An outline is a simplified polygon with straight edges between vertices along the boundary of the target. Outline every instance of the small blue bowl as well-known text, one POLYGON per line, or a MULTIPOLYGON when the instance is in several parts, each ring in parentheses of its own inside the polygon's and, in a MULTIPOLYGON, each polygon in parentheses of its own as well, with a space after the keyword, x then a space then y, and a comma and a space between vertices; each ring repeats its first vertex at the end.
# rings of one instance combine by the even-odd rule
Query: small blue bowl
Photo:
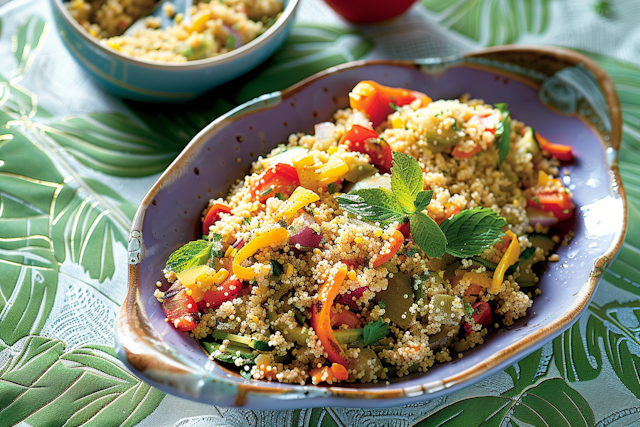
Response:
POLYGON ((150 102, 182 102, 190 100, 211 89, 249 71, 264 61, 282 45, 289 35, 299 0, 283 0, 284 8, 282 15, 266 32, 249 43, 228 53, 210 58, 182 63, 162 63, 136 59, 125 55, 101 43, 87 32, 70 14, 61 0, 50 0, 51 5, 58 32, 71 54, 85 70, 92 74, 105 89, 117 96, 134 100, 150 102))

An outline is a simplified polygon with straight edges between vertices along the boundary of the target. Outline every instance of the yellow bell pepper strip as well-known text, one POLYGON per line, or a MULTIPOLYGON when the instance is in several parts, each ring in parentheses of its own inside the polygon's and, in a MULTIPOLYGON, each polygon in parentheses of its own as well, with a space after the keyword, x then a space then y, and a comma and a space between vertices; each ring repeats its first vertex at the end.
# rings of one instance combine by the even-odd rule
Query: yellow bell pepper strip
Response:
POLYGON ((319 196, 314 192, 302 187, 298 187, 292 194, 278 209, 274 214, 274 217, 279 221, 283 216, 286 220, 290 220, 294 217, 298 210, 310 204, 319 200, 319 196))
POLYGON ((343 160, 339 157, 335 156, 331 156, 328 162, 322 165, 317 169, 319 174, 318 178, 320 186, 326 186, 331 183, 337 181, 342 178, 345 174, 349 172, 349 165, 343 160))
POLYGON ((213 13, 209 10, 204 10, 206 11, 199 12, 194 18, 189 30, 190 33, 195 32, 203 32, 206 28, 206 23, 211 17, 213 13))
POLYGON ((516 262, 518 261, 520 254, 520 247, 517 236, 511 231, 507 229, 506 234, 512 239, 508 247, 495 270, 491 287, 488 289, 490 293, 495 294, 499 293, 501 289, 505 274, 508 268, 516 262))
POLYGON ((239 265, 245 260, 252 256, 260 249, 275 244, 284 243, 288 237, 288 233, 286 229, 281 227, 276 227, 265 232, 254 238, 242 247, 233 260, 233 273, 241 280, 252 280, 256 277, 254 271, 250 268, 239 265))
POLYGON ((292 162, 293 166, 297 169, 307 166, 312 166, 315 164, 315 160, 312 155, 306 152, 292 158, 292 162))
POLYGON ((310 321, 311 326, 324 348, 327 354, 327 358, 330 362, 339 364, 345 367, 348 366, 347 358, 339 344, 331 327, 330 320, 331 310, 334 300, 338 294, 343 281, 347 273, 347 265, 340 263, 339 269, 333 279, 327 281, 320 287, 317 297, 312 303, 312 313, 310 321))
POLYGON ((200 302, 204 297, 205 293, 211 289, 216 287, 225 281, 229 275, 229 272, 222 267, 218 272, 204 265, 189 269, 177 274, 178 280, 188 289, 187 293, 193 298, 196 303, 200 302))

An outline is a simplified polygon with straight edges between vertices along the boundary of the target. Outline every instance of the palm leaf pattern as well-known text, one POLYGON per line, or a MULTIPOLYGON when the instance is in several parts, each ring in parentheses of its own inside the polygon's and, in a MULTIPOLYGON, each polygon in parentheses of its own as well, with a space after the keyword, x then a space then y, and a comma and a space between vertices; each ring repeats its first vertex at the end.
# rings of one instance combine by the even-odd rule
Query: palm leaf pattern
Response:
POLYGON ((435 14, 440 23, 478 43, 488 46, 513 43, 517 41, 525 34, 542 34, 547 29, 550 17, 550 0, 422 0, 422 4, 431 14, 435 14))

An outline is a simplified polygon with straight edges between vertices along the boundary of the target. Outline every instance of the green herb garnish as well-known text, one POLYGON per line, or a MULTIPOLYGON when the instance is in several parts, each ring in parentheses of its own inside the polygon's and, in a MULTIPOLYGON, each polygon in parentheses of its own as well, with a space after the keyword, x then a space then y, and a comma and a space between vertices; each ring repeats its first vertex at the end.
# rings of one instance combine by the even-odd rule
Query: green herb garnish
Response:
POLYGON ((464 310, 468 317, 472 317, 472 316, 474 312, 473 308, 470 303, 465 302, 464 305, 464 310))
POLYGON ((507 221, 502 217, 491 209, 487 208, 476 207, 472 209, 464 210, 451 218, 443 221, 440 227, 447 237, 447 243, 446 252, 458 258, 468 258, 478 255, 498 241, 505 235, 503 228, 507 225, 507 221))
POLYGON ((243 225, 247 225, 247 226, 251 223, 251 219, 249 217, 245 217, 244 219, 243 217, 243 225))
POLYGON ((243 369, 240 370, 240 375, 245 379, 249 381, 253 379, 252 378, 250 371, 246 371, 243 369))
POLYGON ((260 197, 263 197, 270 193, 274 189, 271 187, 270 187, 263 189, 260 193, 260 197))
POLYGON ((235 49, 236 45, 236 37, 232 35, 229 35, 227 39, 227 43, 226 44, 227 48, 235 49))
POLYGON ((328 183, 327 190, 329 194, 334 194, 336 190, 336 186, 335 182, 328 183))
POLYGON ((210 258, 214 256, 213 250, 214 242, 210 242, 206 240, 197 240, 188 243, 171 254, 167 262, 166 267, 167 270, 179 273, 193 267, 204 265, 210 258))
POLYGON ((381 319, 379 319, 375 322, 371 322, 364 327, 363 336, 364 345, 370 345, 385 337, 389 331, 389 325, 381 319))
POLYGON ((503 113, 503 119, 496 127, 496 131, 495 136, 499 138, 499 166, 501 166, 504 161, 509 153, 510 145, 511 123, 510 111, 508 109, 508 105, 505 103, 498 103, 493 105, 503 113))
POLYGON ((276 192, 275 197, 282 201, 286 200, 284 196, 282 194, 278 193, 277 194, 276 192))
POLYGON ((392 102, 391 103, 390 101, 389 106, 394 112, 397 112, 399 110, 396 104, 392 102))
POLYGON ((390 223, 395 221, 401 223, 409 219, 411 235, 422 251, 431 258, 440 258, 447 252, 454 256, 463 258, 477 255, 500 239, 505 234, 502 230, 506 224, 506 220, 490 209, 480 208, 466 210, 443 222, 440 228, 434 220, 422 212, 430 202, 433 192, 423 190, 422 171, 418 162, 411 156, 394 151, 391 181, 392 191, 382 188, 370 188, 357 190, 337 197, 340 207, 360 219, 371 222, 390 223))
POLYGON ((282 265, 278 262, 274 260, 270 260, 271 270, 271 276, 277 278, 281 275, 282 275, 284 270, 282 265))
POLYGON ((378 301, 378 306, 383 309, 387 308, 386 307, 386 303, 385 305, 384 301, 378 301))

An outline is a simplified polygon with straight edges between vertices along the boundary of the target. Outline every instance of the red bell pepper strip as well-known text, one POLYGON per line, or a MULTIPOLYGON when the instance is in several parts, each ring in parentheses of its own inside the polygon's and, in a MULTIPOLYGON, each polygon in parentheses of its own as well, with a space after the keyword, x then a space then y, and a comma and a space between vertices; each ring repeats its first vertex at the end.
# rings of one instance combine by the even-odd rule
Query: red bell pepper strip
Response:
POLYGON ((189 331, 194 329, 200 321, 200 314, 196 304, 191 296, 187 294, 186 289, 180 282, 176 280, 163 297, 162 307, 166 317, 171 324, 177 329, 181 331, 189 331))
MULTIPOLYGON (((560 221, 568 219, 573 216, 573 205, 571 196, 566 188, 560 183, 558 187, 547 187, 540 189, 534 193, 534 198, 527 200, 527 206, 542 210, 551 213, 560 221)), ((553 180, 560 182, 557 178, 553 180)))
MULTIPOLYGON (((480 324, 484 327, 490 326, 493 321, 492 312, 488 303, 483 301, 473 304, 473 311, 472 318, 476 324, 480 324)), ((467 336, 472 330, 471 325, 465 322, 464 326, 467 336)))
POLYGON ((380 140, 378 134, 374 131, 359 125, 354 125, 341 137, 340 144, 345 144, 349 150, 369 155, 372 164, 382 173, 390 173, 393 160, 392 155, 392 151, 388 143, 384 140, 380 140))
POLYGON ((411 238, 410 227, 410 222, 407 220, 398 226, 397 229, 399 231, 403 234, 404 238, 407 239, 411 238))
POLYGON ((292 165, 281 163, 269 168, 253 189, 253 193, 263 204, 269 198, 279 194, 285 198, 288 198, 300 184, 297 171, 292 165))
POLYGON ((207 235, 209 232, 209 228, 216 222, 220 219, 220 213, 231 213, 231 208, 225 204, 217 203, 211 207, 207 213, 203 222, 203 226, 202 230, 204 235, 207 235))
POLYGON ((349 94, 351 108, 362 112, 368 115, 374 127, 383 122, 393 111, 392 104, 396 106, 401 106, 409 104, 417 99, 421 99, 423 107, 432 100, 421 92, 400 88, 393 88, 385 86, 373 81, 361 81, 352 90, 349 94))
POLYGON ((324 347, 328 360, 334 363, 347 367, 348 363, 347 359, 334 334, 330 322, 330 315, 332 306, 347 272, 347 265, 341 264, 339 270, 332 280, 329 280, 321 286, 316 297, 311 306, 312 311, 310 323, 316 335, 324 347))
POLYGON ((539 145, 541 149, 546 151, 554 156, 560 160, 569 161, 573 159, 572 147, 567 145, 552 143, 538 133, 534 131, 534 136, 539 145))
POLYGON ((404 235, 399 230, 395 230, 390 240, 391 242, 391 247, 389 252, 383 255, 375 254, 371 261, 372 268, 376 268, 388 261, 397 253, 401 246, 404 241, 404 235))

